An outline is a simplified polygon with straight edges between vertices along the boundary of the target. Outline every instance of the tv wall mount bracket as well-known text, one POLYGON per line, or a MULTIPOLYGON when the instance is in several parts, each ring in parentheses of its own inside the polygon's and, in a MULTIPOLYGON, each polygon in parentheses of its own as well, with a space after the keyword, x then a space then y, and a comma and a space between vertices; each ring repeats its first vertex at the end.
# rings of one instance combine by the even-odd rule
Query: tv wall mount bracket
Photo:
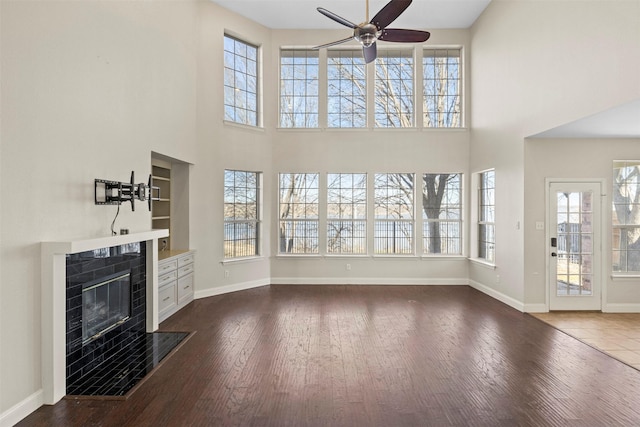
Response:
POLYGON ((143 201, 147 201, 149 210, 151 210, 152 201, 156 201, 160 200, 160 188, 153 185, 153 178, 150 174, 147 184, 143 183, 135 184, 134 171, 132 171, 129 183, 124 182, 100 179, 94 179, 95 205, 119 205, 125 202, 130 202, 132 211, 135 211, 135 200, 143 201))

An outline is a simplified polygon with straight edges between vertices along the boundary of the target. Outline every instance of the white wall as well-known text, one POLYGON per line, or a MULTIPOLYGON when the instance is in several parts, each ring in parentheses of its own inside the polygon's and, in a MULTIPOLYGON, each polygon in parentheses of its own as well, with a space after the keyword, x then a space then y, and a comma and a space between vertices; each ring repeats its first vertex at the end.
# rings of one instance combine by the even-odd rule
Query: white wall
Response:
POLYGON ((196 297, 202 297, 236 289, 269 283, 270 270, 269 261, 269 228, 265 226, 263 230, 263 256, 254 260, 223 264, 223 186, 225 169, 234 169, 264 172, 264 201, 263 224, 271 222, 270 209, 273 196, 271 192, 271 140, 276 111, 268 101, 263 105, 264 127, 257 129, 223 122, 223 38, 225 33, 261 47, 262 57, 261 80, 267 83, 261 89, 262 99, 273 100, 278 87, 270 82, 277 81, 277 68, 269 54, 271 50, 271 31, 207 1, 199 3, 200 26, 199 49, 198 143, 197 154, 198 163, 192 172, 193 219, 191 242, 197 253, 196 280, 196 297))
POLYGON ((612 216, 611 202, 613 160, 640 160, 640 139, 532 139, 525 142, 526 160, 525 164, 527 197, 525 201, 525 223, 529 225, 525 231, 527 244, 525 248, 525 299, 531 305, 545 305, 545 263, 547 244, 544 231, 535 230, 533 224, 537 221, 544 221, 546 213, 545 178, 586 179, 603 180, 604 184, 602 201, 603 223, 602 236, 605 243, 602 248, 603 266, 606 279, 603 284, 603 311, 640 310, 640 279, 611 279, 611 232, 612 216))
MULTIPOLYGON (((525 262, 531 262, 523 231, 535 226, 529 216, 525 217, 525 194, 528 203, 545 203, 541 198, 529 201, 534 193, 525 182, 525 162, 524 137, 601 111, 640 98, 640 3, 636 1, 493 1, 472 28, 472 137, 470 154, 472 171, 495 167, 497 184, 497 268, 493 271, 472 264, 470 278, 494 292, 527 304, 539 303, 539 291, 530 289, 531 278, 524 278, 525 262)), ((551 157, 556 154, 550 149, 543 156, 551 157)))
MULTIPOLYGON (((0 413, 4 413, 20 402, 37 402, 40 388, 40 241, 109 235, 116 206, 94 206, 93 179, 98 178, 128 181, 132 169, 136 172, 136 182, 145 182, 150 171, 151 150, 195 163, 197 72, 197 6, 193 2, 31 1, 1 1, 2 92, 1 221, 1 288, 0 413)), ((150 229, 150 214, 141 202, 133 213, 129 205, 123 205, 115 227, 135 230, 150 229)))

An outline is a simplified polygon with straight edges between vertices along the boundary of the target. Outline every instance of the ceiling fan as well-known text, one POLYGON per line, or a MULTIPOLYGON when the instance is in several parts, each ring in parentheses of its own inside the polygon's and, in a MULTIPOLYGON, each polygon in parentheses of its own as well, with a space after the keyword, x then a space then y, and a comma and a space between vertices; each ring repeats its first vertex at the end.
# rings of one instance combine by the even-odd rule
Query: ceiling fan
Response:
POLYGON ((430 33, 425 31, 405 29, 395 29, 385 28, 391 23, 411 4, 412 0, 392 0, 388 3, 369 21, 369 0, 366 0, 366 17, 365 22, 357 25, 321 7, 316 8, 320 13, 337 22, 354 30, 353 35, 354 36, 315 47, 312 49, 320 49, 344 43, 354 39, 363 45, 363 54, 366 64, 376 60, 377 54, 376 40, 392 42, 418 43, 426 41, 430 37, 430 33))

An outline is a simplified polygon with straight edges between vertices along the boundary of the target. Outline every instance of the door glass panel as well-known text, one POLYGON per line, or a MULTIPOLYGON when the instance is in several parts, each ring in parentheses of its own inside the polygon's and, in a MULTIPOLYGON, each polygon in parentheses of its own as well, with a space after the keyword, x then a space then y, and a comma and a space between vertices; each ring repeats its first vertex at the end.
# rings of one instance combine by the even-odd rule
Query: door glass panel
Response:
POLYGON ((592 296, 592 270, 593 236, 592 191, 583 192, 557 192, 557 251, 556 296, 592 296))

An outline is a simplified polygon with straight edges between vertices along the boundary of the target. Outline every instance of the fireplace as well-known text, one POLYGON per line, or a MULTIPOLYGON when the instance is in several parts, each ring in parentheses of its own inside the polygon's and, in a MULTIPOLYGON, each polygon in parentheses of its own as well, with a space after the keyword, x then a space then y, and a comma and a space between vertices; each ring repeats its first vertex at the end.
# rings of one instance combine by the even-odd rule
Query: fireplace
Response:
POLYGON ((130 271, 124 271, 83 284, 82 293, 82 339, 83 345, 100 337, 114 328, 122 324, 129 319, 131 310, 130 299, 130 271))
POLYGON ((78 386, 86 383, 86 378, 108 361, 122 357, 122 353, 129 351, 135 341, 143 339, 146 333, 147 284, 146 275, 146 245, 140 241, 127 244, 66 255, 66 394, 80 395, 91 394, 92 387, 78 386))

